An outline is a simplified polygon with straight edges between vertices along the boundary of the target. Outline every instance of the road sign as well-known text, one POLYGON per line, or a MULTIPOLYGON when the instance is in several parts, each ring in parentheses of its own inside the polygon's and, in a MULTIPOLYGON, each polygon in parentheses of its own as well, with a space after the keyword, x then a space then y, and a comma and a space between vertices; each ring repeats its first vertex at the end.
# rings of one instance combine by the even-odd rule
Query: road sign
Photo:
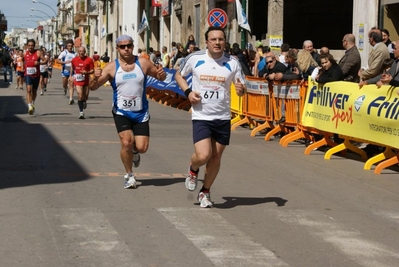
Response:
POLYGON ((226 12, 223 10, 218 8, 214 8, 209 12, 207 20, 208 20, 208 24, 211 26, 215 26, 224 28, 227 24, 228 18, 226 12))

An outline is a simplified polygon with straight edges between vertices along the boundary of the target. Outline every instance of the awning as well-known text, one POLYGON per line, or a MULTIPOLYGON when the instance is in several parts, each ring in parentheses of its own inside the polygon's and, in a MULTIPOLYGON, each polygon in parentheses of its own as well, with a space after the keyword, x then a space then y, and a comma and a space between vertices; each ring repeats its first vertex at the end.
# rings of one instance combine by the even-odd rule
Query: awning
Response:
POLYGON ((383 5, 394 4, 399 3, 399 0, 381 0, 381 5, 383 5))

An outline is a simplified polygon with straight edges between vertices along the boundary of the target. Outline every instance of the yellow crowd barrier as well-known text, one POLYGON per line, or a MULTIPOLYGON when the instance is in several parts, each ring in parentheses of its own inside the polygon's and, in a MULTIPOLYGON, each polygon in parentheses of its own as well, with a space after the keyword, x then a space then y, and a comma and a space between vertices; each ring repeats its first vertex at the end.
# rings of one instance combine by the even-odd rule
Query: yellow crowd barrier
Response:
POLYGON ((55 61, 54 61, 53 65, 53 69, 56 69, 61 70, 62 69, 62 65, 58 63, 55 61))
MULTIPOLYGON (((235 112, 240 115, 238 120, 232 121, 231 129, 234 130, 240 125, 249 124, 253 128, 251 132, 251 136, 253 136, 258 132, 266 128, 270 128, 271 126, 269 122, 271 121, 271 116, 272 112, 269 99, 269 87, 268 83, 264 80, 256 78, 250 76, 246 76, 247 92, 243 97, 240 97, 241 103, 240 110, 235 112)), ((236 92, 232 90, 231 95, 236 98, 236 92)))

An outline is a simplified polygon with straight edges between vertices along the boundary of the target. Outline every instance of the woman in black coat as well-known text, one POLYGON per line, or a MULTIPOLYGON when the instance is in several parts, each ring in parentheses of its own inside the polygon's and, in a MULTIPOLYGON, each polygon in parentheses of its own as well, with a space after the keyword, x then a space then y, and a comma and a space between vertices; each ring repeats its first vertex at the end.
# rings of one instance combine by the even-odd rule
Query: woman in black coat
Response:
POLYGON ((335 60, 331 54, 324 54, 320 56, 320 57, 321 64, 322 66, 315 80, 319 83, 324 83, 336 81, 342 81, 343 79, 343 73, 340 67, 335 60))
POLYGON ((196 46, 196 44, 195 39, 193 35, 189 35, 188 40, 186 44, 185 49, 187 50, 189 49, 189 45, 192 44, 195 46, 196 46))

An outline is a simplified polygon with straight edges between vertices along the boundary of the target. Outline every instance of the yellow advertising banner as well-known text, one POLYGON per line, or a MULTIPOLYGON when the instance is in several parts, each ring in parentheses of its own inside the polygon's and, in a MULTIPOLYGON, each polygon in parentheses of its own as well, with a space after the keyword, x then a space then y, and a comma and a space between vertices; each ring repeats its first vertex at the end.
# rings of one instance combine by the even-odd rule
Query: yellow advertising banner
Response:
POLYGON ((364 86, 360 89, 358 83, 346 82, 333 82, 324 84, 319 84, 309 81, 309 85, 305 102, 302 120, 302 125, 318 129, 327 132, 340 134, 366 140, 395 148, 399 148, 399 125, 398 121, 399 111, 399 97, 397 93, 398 89, 387 85, 379 88, 375 85, 370 85, 364 86))

